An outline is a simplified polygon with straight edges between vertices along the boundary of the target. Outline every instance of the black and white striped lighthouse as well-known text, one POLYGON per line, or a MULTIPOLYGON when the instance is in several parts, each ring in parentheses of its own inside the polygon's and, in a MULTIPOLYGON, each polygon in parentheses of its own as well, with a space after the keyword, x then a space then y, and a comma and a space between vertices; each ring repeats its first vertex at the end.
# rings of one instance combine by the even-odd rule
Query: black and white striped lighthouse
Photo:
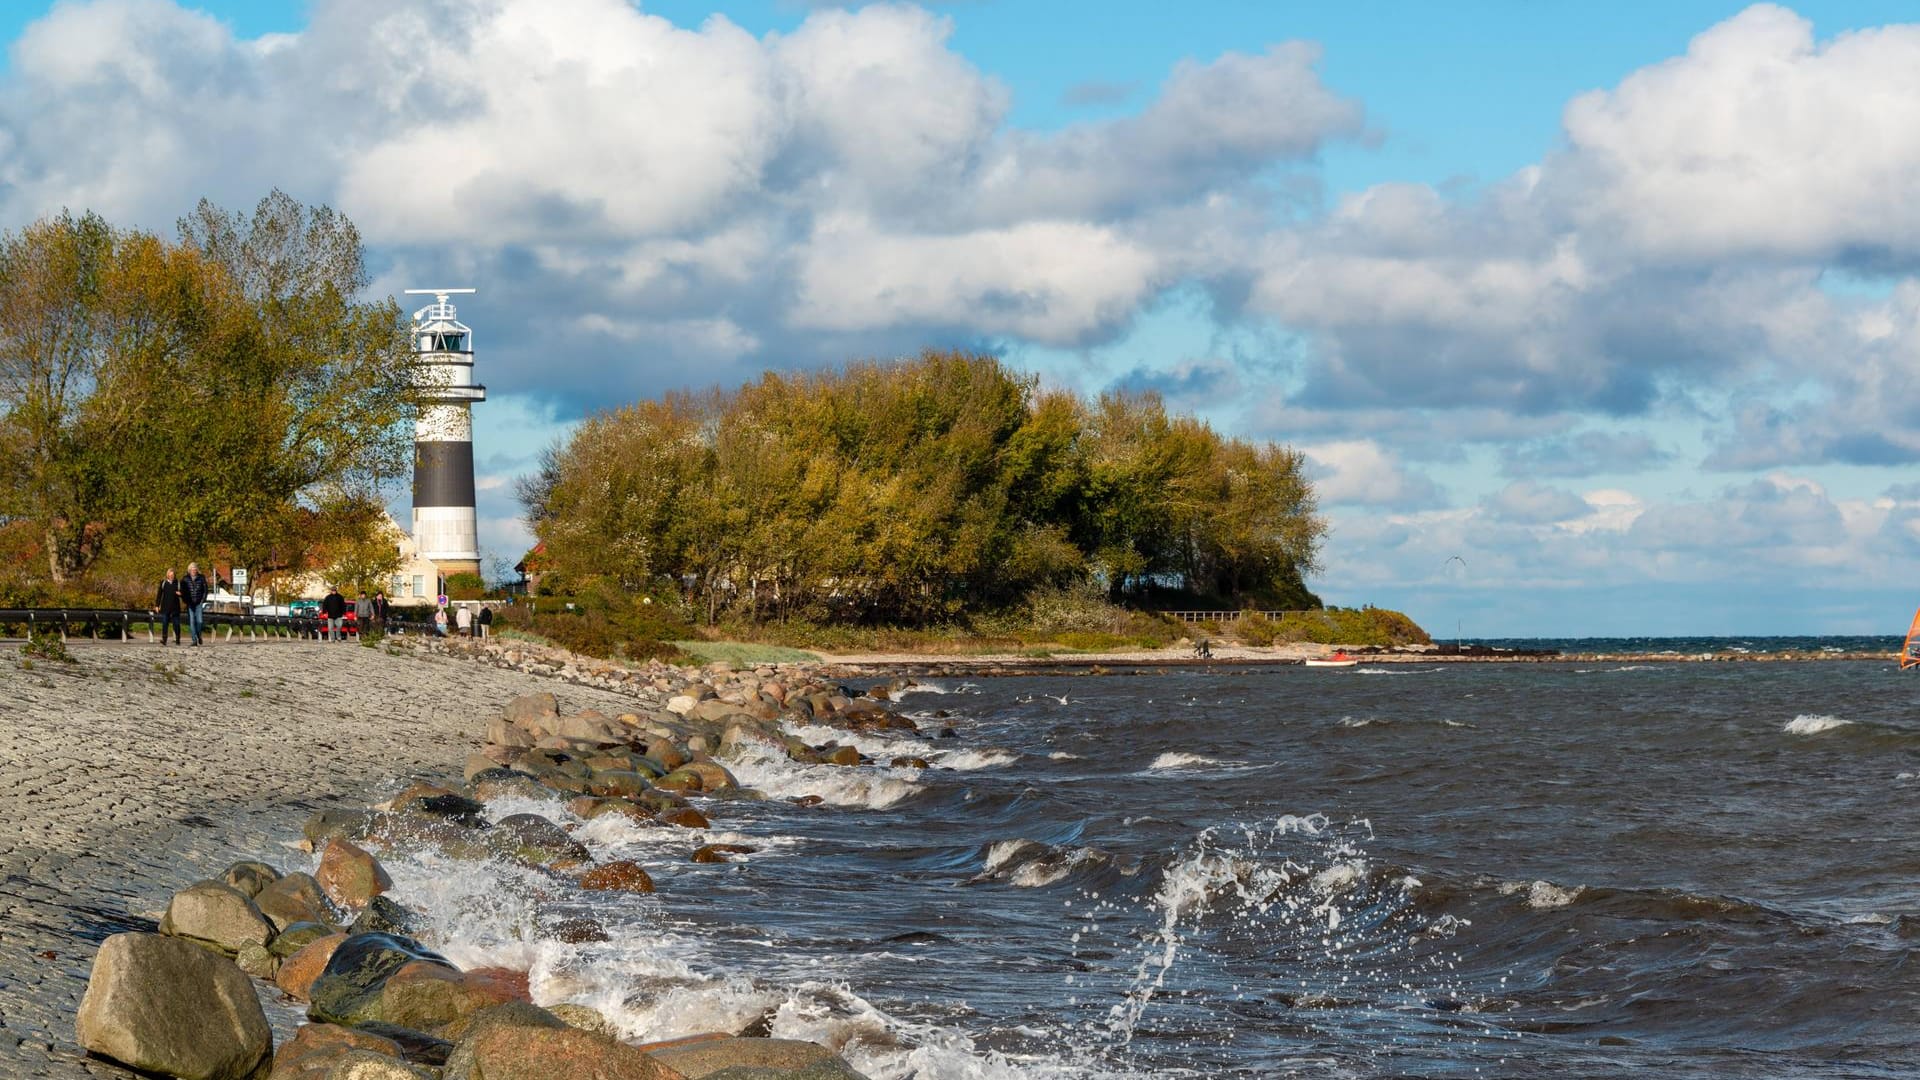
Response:
POLYGON ((447 301, 450 295, 474 293, 474 289, 412 289, 407 293, 433 295, 436 300, 413 315, 414 384, 424 398, 416 429, 412 518, 414 541, 420 556, 435 563, 442 579, 457 573, 481 573, 477 534, 471 405, 486 399, 485 387, 473 381, 472 331, 457 320, 455 307, 447 301))

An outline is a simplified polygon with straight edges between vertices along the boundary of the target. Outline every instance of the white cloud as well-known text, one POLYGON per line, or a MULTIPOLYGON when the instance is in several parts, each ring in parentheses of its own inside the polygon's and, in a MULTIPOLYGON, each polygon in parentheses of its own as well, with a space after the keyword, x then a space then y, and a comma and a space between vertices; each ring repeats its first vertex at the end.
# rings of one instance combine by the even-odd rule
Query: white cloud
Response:
POLYGON ((1297 448, 1309 459, 1309 471, 1321 502, 1326 505, 1356 505, 1402 507, 1426 507, 1440 502, 1441 494, 1430 478, 1411 472, 1389 452, 1371 440, 1348 440, 1304 445, 1297 448))

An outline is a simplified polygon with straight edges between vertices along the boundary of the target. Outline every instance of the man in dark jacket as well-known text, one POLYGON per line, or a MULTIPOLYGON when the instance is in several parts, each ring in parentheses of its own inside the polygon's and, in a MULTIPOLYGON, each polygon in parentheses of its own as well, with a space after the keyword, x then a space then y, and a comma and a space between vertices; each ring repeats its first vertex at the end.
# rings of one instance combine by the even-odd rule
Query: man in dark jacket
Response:
POLYGON ((482 606, 476 620, 477 624, 476 634, 481 638, 485 638, 490 634, 490 630, 493 620, 493 613, 490 606, 482 606))
POLYGON ((175 570, 170 566, 158 588, 154 611, 162 620, 160 642, 163 646, 167 644, 167 629, 171 626, 175 645, 179 644, 181 636, 181 617, 182 609, 180 584, 175 577, 175 570))
POLYGON ((388 601, 383 590, 377 590, 373 602, 373 613, 374 625, 384 632, 388 613, 388 601))
POLYGON ((321 610, 327 621, 327 641, 337 642, 342 640, 343 621, 347 606, 344 596, 338 591, 337 587, 330 586, 330 591, 322 601, 321 610))
POLYGON ((196 562, 189 562, 186 576, 180 584, 179 591, 180 601, 185 609, 193 646, 202 645, 204 608, 210 592, 208 580, 200 571, 196 562))

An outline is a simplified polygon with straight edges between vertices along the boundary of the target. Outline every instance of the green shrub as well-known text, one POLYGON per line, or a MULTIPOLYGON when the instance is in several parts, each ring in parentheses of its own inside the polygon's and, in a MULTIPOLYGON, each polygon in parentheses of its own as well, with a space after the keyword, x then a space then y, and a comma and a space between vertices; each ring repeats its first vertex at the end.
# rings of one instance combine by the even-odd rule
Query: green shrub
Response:
MULTIPOLYGON (((38 659, 72 664, 77 662, 57 630, 35 626, 30 628, 27 641, 20 649, 21 656, 27 660, 38 659)), ((22 665, 30 668, 30 662, 22 665)))

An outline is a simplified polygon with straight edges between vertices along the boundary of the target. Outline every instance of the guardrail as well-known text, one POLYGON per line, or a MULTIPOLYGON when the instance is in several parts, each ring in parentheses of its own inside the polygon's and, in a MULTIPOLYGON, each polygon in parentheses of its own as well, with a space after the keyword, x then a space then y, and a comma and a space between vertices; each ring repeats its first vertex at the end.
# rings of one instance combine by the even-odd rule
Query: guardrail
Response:
MULTIPOLYGON (((29 632, 39 627, 57 627, 63 640, 77 629, 89 638, 135 642, 137 627, 144 630, 147 642, 158 641, 156 630, 162 619, 152 612, 122 609, 0 608, 0 636, 10 627, 25 627, 29 632)), ((273 638, 316 640, 325 636, 325 621, 314 617, 291 615, 260 615, 224 612, 206 612, 202 620, 210 635, 215 629, 225 629, 223 641, 239 637, 260 639, 273 638)), ((382 629, 385 634, 435 634, 433 624, 389 619, 382 629)))
POLYGON ((1314 614, 1308 610, 1289 611, 1269 610, 1250 611, 1246 610, 1195 610, 1193 611, 1162 611, 1157 613, 1178 619, 1188 625, 1203 623, 1232 623, 1249 614, 1258 614, 1269 619, 1298 614, 1314 614))

